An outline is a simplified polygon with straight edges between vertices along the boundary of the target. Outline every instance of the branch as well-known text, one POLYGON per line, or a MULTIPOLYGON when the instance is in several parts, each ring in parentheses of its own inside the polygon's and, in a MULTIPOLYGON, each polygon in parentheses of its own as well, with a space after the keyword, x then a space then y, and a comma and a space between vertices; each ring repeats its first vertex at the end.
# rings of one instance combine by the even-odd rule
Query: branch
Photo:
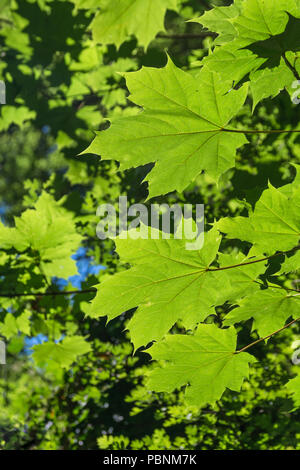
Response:
POLYGON ((265 337, 259 339, 253 342, 241 349, 235 352, 235 354, 238 354, 245 351, 255 345, 265 340, 270 338, 276 334, 286 329, 292 325, 300 320, 300 317, 292 321, 283 327, 279 329, 265 337))
POLYGON ((96 289, 87 289, 83 290, 65 291, 50 292, 46 292, 26 293, 0 293, 0 297, 11 298, 18 297, 39 296, 53 296, 66 295, 79 294, 92 293, 96 293, 96 289))
POLYGON ((163 39, 195 39, 209 37, 213 37, 213 38, 217 37, 217 34, 213 32, 209 31, 205 32, 204 30, 203 32, 193 34, 193 33, 172 34, 163 33, 159 33, 156 37, 156 38, 163 39))

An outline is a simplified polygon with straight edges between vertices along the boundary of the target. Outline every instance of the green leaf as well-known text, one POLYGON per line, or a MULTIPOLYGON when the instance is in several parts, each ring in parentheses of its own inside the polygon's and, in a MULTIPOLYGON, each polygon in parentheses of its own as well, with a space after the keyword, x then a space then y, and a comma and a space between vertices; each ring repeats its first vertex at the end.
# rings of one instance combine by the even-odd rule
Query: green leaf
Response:
POLYGON ((84 337, 73 335, 75 336, 64 338, 61 342, 57 343, 52 341, 48 341, 33 347, 34 352, 33 357, 36 363, 40 366, 47 364, 52 361, 56 363, 60 366, 64 368, 68 368, 78 357, 91 351, 91 344, 85 341, 84 337))
POLYGON ((82 239, 80 235, 76 233, 75 223, 73 219, 73 215, 64 209, 47 193, 44 191, 32 209, 25 210, 19 218, 15 218, 15 228, 10 228, 0 225, 0 236, 1 246, 7 249, 12 248, 20 252, 30 249, 37 254, 39 260, 37 261, 46 275, 50 277, 55 276, 66 278, 77 273, 75 261, 70 258, 76 251, 82 239))
POLYGON ((220 44, 231 41, 236 37, 237 31, 233 24, 231 20, 237 16, 238 16, 241 10, 242 0, 235 0, 234 4, 233 4, 228 7, 215 7, 210 10, 205 12, 201 17, 190 20, 192 22, 196 22, 201 24, 208 29, 217 33, 220 35, 215 42, 216 44, 220 44))
POLYGON ((284 194, 284 192, 269 185, 269 188, 263 192, 262 196, 256 204, 253 213, 248 217, 224 218, 217 222, 216 226, 230 238, 239 239, 253 243, 262 252, 269 254, 278 251, 287 251, 297 246, 300 235, 300 203, 299 192, 289 196, 284 194))
POLYGON ((11 313, 7 313, 4 320, 4 323, 0 323, 0 333, 7 339, 9 339, 16 335, 20 332, 26 335, 30 335, 30 320, 31 312, 27 311, 16 317, 11 313))
POLYGON ((278 330, 285 325, 286 320, 290 317, 296 318, 300 317, 300 300, 298 296, 289 294, 282 290, 269 288, 265 290, 261 290, 250 297, 248 297, 239 302, 240 307, 234 309, 227 315, 224 322, 224 326, 229 326, 253 318, 253 329, 256 329, 258 333, 262 338, 278 330))
POLYGON ((149 43, 153 40, 158 32, 164 30, 164 17, 167 9, 177 9, 177 0, 106 0, 101 3, 102 8, 92 23, 92 30, 94 39, 98 42, 104 44, 115 44, 117 48, 127 39, 132 35, 135 35, 141 45, 147 47, 149 43))
POLYGON ((147 178, 149 182, 149 196, 152 197, 175 190, 182 191, 204 169, 216 182, 225 171, 234 166, 236 149, 247 142, 243 133, 228 132, 225 128, 242 106, 247 96, 247 85, 243 86, 237 91, 229 91, 232 83, 220 79, 217 75, 205 68, 200 72, 199 77, 195 78, 179 69, 169 60, 167 66, 161 69, 143 68, 139 71, 126 74, 127 84, 131 92, 130 100, 139 105, 144 107, 145 111, 137 116, 124 118, 114 122, 108 130, 98 133, 96 138, 85 152, 100 154, 103 159, 114 159, 120 161, 122 170, 147 164, 152 162, 156 165, 147 178))
POLYGON ((283 59, 281 59, 280 65, 271 69, 265 68, 257 71, 251 75, 251 82, 250 87, 252 92, 253 98, 253 110, 259 102, 264 99, 270 97, 275 98, 278 94, 278 93, 286 87, 291 85, 295 79, 295 78, 292 72, 286 65, 283 59))
POLYGON ((216 48, 212 54, 204 58, 203 62, 211 71, 216 72, 222 76, 224 80, 231 80, 231 83, 239 83, 245 76, 251 72, 255 72, 265 62, 265 58, 259 58, 247 49, 239 50, 238 45, 233 43, 230 43, 220 48, 216 48))
MULTIPOLYGON (((253 108, 264 98, 276 96, 282 89, 290 87, 297 74, 292 72, 291 68, 296 65, 296 54, 300 48, 299 30, 300 26, 300 11, 299 4, 294 0, 288 0, 277 2, 270 0, 246 0, 235 5, 212 10, 204 15, 203 20, 208 16, 214 19, 210 25, 213 29, 221 34, 216 43, 216 47, 213 54, 204 59, 204 63, 213 71, 220 73, 225 80, 230 78, 236 83, 249 74, 250 84, 254 99, 253 108)), ((197 20, 201 23, 201 17, 197 20)))
POLYGON ((285 274, 293 272, 297 272, 300 268, 300 251, 297 251, 296 253, 289 257, 287 257, 281 266, 281 268, 278 274, 278 275, 283 274, 285 274))
POLYGON ((294 401, 295 405, 296 408, 300 407, 300 376, 299 374, 294 378, 292 379, 287 383, 286 388, 290 394, 291 394, 294 401))
POLYGON ((163 361, 163 367, 157 368, 151 373, 147 387, 158 392, 169 392, 188 384, 185 396, 189 404, 200 406, 219 400, 226 388, 236 391, 240 391, 243 380, 249 376, 249 364, 255 361, 253 357, 246 353, 235 354, 237 334, 234 328, 221 329, 214 325, 199 325, 194 335, 170 335, 163 341, 153 346, 148 350, 153 359, 163 361))
POLYGON ((246 256, 241 253, 226 254, 219 253, 218 257, 219 267, 224 268, 231 266, 236 266, 231 269, 226 269, 226 276, 230 284, 230 290, 226 293, 227 300, 233 302, 246 295, 248 296, 258 291, 259 291, 259 285, 255 282, 259 276, 265 272, 266 268, 266 262, 255 262, 262 259, 262 256, 251 256, 251 252, 246 256))
POLYGON ((206 270, 215 259, 221 239, 217 234, 216 230, 212 230, 205 234, 205 240, 203 248, 198 251, 188 251, 185 247, 186 240, 172 239, 168 240, 142 239, 116 240, 116 248, 122 260, 128 262, 135 267, 108 278, 99 285, 96 297, 87 313, 93 317, 106 316, 111 320, 126 311, 139 306, 128 325, 135 348, 148 344, 151 341, 161 339, 179 319, 189 328, 204 320, 211 311, 212 306, 224 302, 221 298, 226 292, 226 277, 223 271, 219 272, 210 272, 206 270))
POLYGON ((300 9, 298 0, 282 0, 278 1, 270 0, 244 0, 241 14, 237 17, 233 19, 233 24, 238 32, 238 39, 244 46, 258 41, 263 41, 273 36, 279 35, 285 31, 289 18, 289 14, 300 18, 300 9))

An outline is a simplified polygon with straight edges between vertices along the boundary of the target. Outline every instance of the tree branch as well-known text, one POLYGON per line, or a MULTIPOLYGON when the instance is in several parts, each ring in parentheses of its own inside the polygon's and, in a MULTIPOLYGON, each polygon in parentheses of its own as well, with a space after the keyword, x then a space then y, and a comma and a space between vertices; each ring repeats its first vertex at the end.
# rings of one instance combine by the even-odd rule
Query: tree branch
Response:
POLYGON ((300 81, 300 76, 298 72, 294 66, 290 63, 286 56, 286 55, 285 51, 282 55, 283 59, 284 59, 285 63, 287 66, 292 72, 296 79, 300 81))
POLYGON ((47 292, 26 293, 0 293, 0 297, 9 298, 19 297, 40 296, 53 296, 66 295, 79 294, 92 293, 96 293, 96 289, 86 289, 84 290, 65 291, 47 292))
POLYGON ((193 34, 193 33, 172 34, 164 33, 159 33, 156 37, 156 38, 163 39, 196 39, 200 38, 211 37, 216 38, 217 34, 213 32, 209 31, 204 31, 202 32, 193 34))

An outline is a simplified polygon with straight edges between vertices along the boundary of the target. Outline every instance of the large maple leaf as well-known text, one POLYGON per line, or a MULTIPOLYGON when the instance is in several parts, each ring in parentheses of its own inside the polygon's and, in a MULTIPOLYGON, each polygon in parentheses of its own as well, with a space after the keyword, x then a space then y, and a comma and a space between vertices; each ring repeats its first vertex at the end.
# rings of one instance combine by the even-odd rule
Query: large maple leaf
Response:
POLYGON ((247 95, 246 84, 237 91, 230 91, 231 82, 222 81, 216 74, 205 68, 201 72, 197 78, 179 69, 170 60, 164 69, 144 68, 137 72, 125 74, 128 87, 131 92, 130 100, 143 107, 145 111, 136 116, 122 118, 114 122, 108 130, 98 133, 95 139, 85 152, 99 154, 104 159, 113 159, 119 161, 123 170, 153 162, 155 166, 148 176, 150 197, 170 192, 174 190, 183 191, 186 187, 203 169, 217 182, 222 173, 234 166, 236 150, 248 141, 243 133, 231 132, 226 126, 243 105, 247 95))
POLYGON ((247 353, 236 354, 236 340, 237 336, 235 328, 221 329, 214 325, 200 325, 194 335, 168 335, 165 340, 153 346, 148 350, 153 359, 163 361, 163 367, 154 369, 150 376, 148 386, 151 390, 169 392, 188 384, 185 395, 188 402, 194 405, 201 406, 209 403, 213 403, 221 397, 226 388, 239 392, 243 381, 249 374, 249 364, 256 360, 247 353))

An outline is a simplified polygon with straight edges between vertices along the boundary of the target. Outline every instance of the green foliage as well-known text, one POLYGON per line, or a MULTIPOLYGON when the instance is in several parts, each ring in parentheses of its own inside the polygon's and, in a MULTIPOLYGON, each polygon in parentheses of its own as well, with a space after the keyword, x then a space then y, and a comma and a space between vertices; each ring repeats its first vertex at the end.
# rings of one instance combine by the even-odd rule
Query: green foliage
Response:
MULTIPOLYGON (((255 0, 245 0, 225 9, 204 15, 204 25, 214 25, 220 34, 220 45, 203 63, 200 73, 192 76, 179 70, 169 61, 164 69, 146 69, 126 75, 131 101, 144 107, 145 111, 137 116, 123 118, 112 124, 111 128, 99 134, 86 152, 101 154, 103 159, 118 159, 122 169, 156 163, 149 177, 149 198, 175 190, 181 191, 203 170, 216 181, 232 166, 236 150, 247 142, 244 135, 259 132, 273 133, 272 131, 240 130, 228 127, 228 123, 237 115, 247 96, 247 86, 243 85, 237 91, 227 82, 229 75, 239 82, 246 74, 250 83, 255 80, 254 107, 265 95, 258 93, 257 70, 263 66, 272 72, 282 59, 282 66, 289 68, 288 81, 284 86, 290 85, 291 74, 298 79, 298 72, 285 53, 297 54, 300 48, 295 36, 299 20, 299 4, 288 0, 282 4, 265 1, 262 5, 255 0), (246 65, 241 71, 232 54, 232 49, 246 65), (229 65, 222 74, 224 58, 229 65), (238 67, 238 77, 231 67, 238 67)), ((242 293, 235 287, 241 276, 240 270, 231 277, 230 271, 254 263, 270 261, 277 251, 287 253, 298 249, 299 227, 298 179, 292 184, 277 190, 271 184, 256 203, 254 211, 249 205, 249 216, 218 221, 215 226, 229 238, 250 242, 249 261, 225 266, 210 266, 218 252, 219 243, 218 234, 211 230, 202 249, 194 255, 182 250, 183 246, 178 244, 179 257, 171 244, 163 242, 125 242, 127 262, 141 265, 141 270, 134 268, 103 283, 93 304, 92 315, 108 315, 108 320, 125 311, 142 304, 128 326, 136 349, 152 340, 159 341, 150 351, 154 350, 153 358, 164 359, 171 364, 160 371, 153 382, 154 389, 170 391, 189 382, 188 395, 194 403, 215 402, 226 386, 239 389, 244 366, 243 355, 234 357, 230 369, 237 382, 225 374, 218 377, 218 369, 226 371, 229 363, 220 358, 212 370, 206 366, 207 358, 195 355, 196 364, 187 357, 187 351, 197 352, 200 340, 193 344, 193 339, 175 335, 168 336, 163 344, 159 342, 179 317, 187 328, 195 327, 191 321, 191 313, 202 309, 203 314, 194 317, 196 325, 209 315, 209 308, 229 302, 233 306, 238 303, 239 307, 225 319, 224 326, 253 318, 255 327, 260 334, 273 335, 290 315, 298 319, 297 309, 298 294, 274 292, 270 290, 247 291, 247 283, 242 293), (206 382, 196 365, 209 374, 209 383, 217 383, 215 392, 203 390, 200 381, 206 382), (111 297, 113 290, 121 286, 120 296, 116 299, 111 297), (163 305, 164 309, 163 321, 159 314, 163 305), (155 254, 147 260, 147 252, 155 254), (187 363, 192 364, 192 372, 188 369, 187 363), (180 270, 175 266, 180 258, 180 270), (159 254, 159 262, 154 258, 159 254)), ((264 275, 264 284, 272 283, 268 271, 264 275)), ((276 95, 283 86, 279 75, 279 88, 270 94, 276 95)), ((194 335, 195 339, 201 331, 199 326, 194 335)), ((251 281, 263 285, 257 277, 251 281)), ((209 353, 213 354, 214 348, 210 344, 209 353)))
POLYGON ((0 383, 0 447, 6 449, 190 449, 299 449, 299 371, 290 361, 299 333, 298 285, 300 222, 299 160, 300 154, 296 81, 300 80, 299 1, 244 0, 209 2, 182 1, 100 0, 11 0, 0 4, 0 79, 6 83, 7 105, 1 105, 0 126, 0 192, 2 197, 0 235, 0 333, 7 344, 8 365, 0 383), (204 247, 193 251, 186 249, 187 238, 180 239, 174 230, 167 239, 160 231, 142 224, 139 239, 121 236, 112 241, 96 239, 97 206, 108 202, 117 207, 119 195, 127 195, 130 203, 205 204, 204 247))
POLYGON ((146 46, 153 40, 157 33, 164 29, 164 18, 166 9, 176 9, 177 5, 177 0, 117 0, 111 1, 103 0, 99 2, 101 9, 93 21, 92 25, 93 37, 97 42, 107 44, 114 44, 118 47, 131 35, 135 35, 141 45, 146 46))

